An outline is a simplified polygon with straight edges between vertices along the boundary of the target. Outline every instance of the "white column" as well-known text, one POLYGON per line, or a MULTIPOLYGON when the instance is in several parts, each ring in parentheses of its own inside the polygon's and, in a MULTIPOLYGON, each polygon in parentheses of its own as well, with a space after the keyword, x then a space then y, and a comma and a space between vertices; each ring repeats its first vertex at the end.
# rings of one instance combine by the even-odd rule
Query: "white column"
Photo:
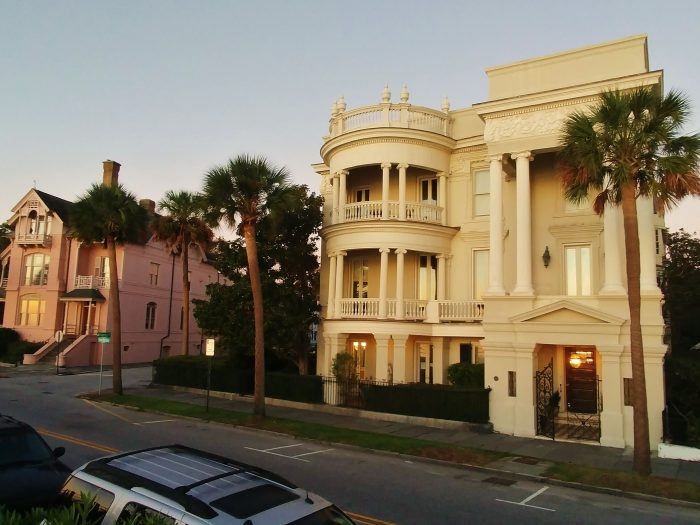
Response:
POLYGON ((384 319, 387 317, 387 298, 388 264, 388 257, 390 250, 386 248, 379 249, 380 255, 380 275, 379 298, 379 318, 384 319))
POLYGON ((489 226, 490 224, 489 277, 489 283, 488 294, 495 295, 505 295, 505 291, 503 283, 503 225, 502 202, 502 182, 503 178, 502 167, 502 155, 490 156, 490 201, 489 205, 490 209, 489 226))
POLYGON ((532 283, 532 253, 530 175, 529 164, 531 160, 531 152, 527 151, 513 154, 512 158, 516 160, 516 215, 517 221, 516 232, 517 236, 516 243, 516 285, 513 291, 513 295, 524 295, 529 296, 534 295, 532 283))
POLYGON ((374 334, 374 336, 376 347, 376 356, 375 379, 381 381, 386 381, 388 377, 388 368, 389 364, 388 355, 388 349, 389 335, 381 334, 374 334))
POLYGON ((604 240, 604 284, 599 294, 624 294, 625 290, 622 280, 622 265, 621 250, 623 243, 620 238, 620 216, 621 210, 619 206, 615 206, 609 203, 606 203, 603 216, 604 224, 603 238, 604 240))
POLYGON ((640 292, 645 292, 660 293, 657 283, 656 274, 655 233, 653 207, 652 199, 647 197, 639 197, 636 202, 637 206, 638 229, 640 252, 640 292))
POLYGON ((446 173, 442 172, 438 174, 439 194, 438 206, 442 208, 441 219, 441 225, 447 225, 447 177, 446 173))
POLYGON ((389 220, 389 198, 390 176, 391 163, 381 163, 382 173, 382 213, 381 220, 389 220))
POLYGON ((447 255, 443 254, 439 254, 437 257, 437 300, 445 300, 446 290, 446 265, 447 255))
POLYGON ((334 316, 337 318, 342 317, 341 304, 341 300, 343 297, 343 283, 344 257, 348 253, 340 251, 336 255, 336 267, 335 290, 335 297, 334 316))
POLYGON ((334 172, 332 183, 332 193, 333 203, 332 218, 331 223, 335 224, 339 222, 339 174, 334 172))
POLYGON ((88 304, 87 321, 85 334, 89 334, 91 333, 92 313, 92 301, 89 301, 88 304))
POLYGON ((346 188, 348 171, 346 170, 341 170, 339 173, 339 221, 337 221, 341 223, 345 222, 345 207, 347 203, 347 192, 346 188))
POLYGON ((621 356, 623 349, 622 345, 615 347, 597 347, 599 357, 602 362, 600 386, 602 390, 602 402, 603 410, 600 415, 601 422, 600 426, 601 434, 600 441, 601 445, 623 448, 625 447, 624 432, 623 400, 622 396, 623 388, 623 380, 621 368, 621 356))
POLYGON ((393 343, 393 377, 394 383, 404 383, 407 381, 406 374, 406 343, 408 339, 408 335, 392 335, 393 343))
POLYGON ((403 163, 398 165, 399 173, 399 220, 406 220, 406 171, 409 164, 403 163))
POLYGON ((405 312, 404 299, 404 255, 408 252, 404 249, 398 249, 395 251, 396 255, 396 319, 404 319, 405 312))
POLYGON ((330 263, 328 277, 328 290, 327 305, 326 318, 330 319, 335 317, 335 297, 336 275, 336 268, 337 260, 335 254, 329 254, 330 263))
POLYGON ((516 348, 516 361, 515 365, 516 379, 516 394, 514 426, 514 434, 517 436, 530 437, 534 437, 535 433, 534 386, 533 382, 534 370, 533 362, 534 356, 534 350, 530 347, 528 348, 516 348))

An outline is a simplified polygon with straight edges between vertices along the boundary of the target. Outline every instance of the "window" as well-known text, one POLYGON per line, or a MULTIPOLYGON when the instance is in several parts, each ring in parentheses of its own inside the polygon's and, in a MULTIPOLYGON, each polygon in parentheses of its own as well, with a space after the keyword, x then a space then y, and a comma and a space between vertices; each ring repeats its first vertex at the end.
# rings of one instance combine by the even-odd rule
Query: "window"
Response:
POLYGON ((61 496, 62 503, 68 504, 81 501, 81 494, 88 494, 94 498, 94 505, 89 514, 87 522, 96 523, 101 522, 102 518, 106 515, 115 498, 114 494, 96 485, 75 477, 71 477, 64 486, 61 496))
POLYGON ((35 254, 30 254, 25 257, 25 274, 24 285, 47 285, 50 256, 40 253, 33 253, 35 254))
POLYGON ((129 502, 124 507, 119 516, 118 523, 150 523, 152 522, 165 525, 171 525, 175 523, 175 519, 154 509, 150 508, 138 503, 133 502, 129 502))
POLYGON ((516 386, 516 372, 514 371, 508 371, 508 396, 511 397, 516 397, 517 393, 516 386))
POLYGON ((158 282, 159 266, 159 264, 151 262, 150 265, 150 269, 149 276, 150 284, 154 286, 157 286, 158 282))
POLYGON ((355 198, 355 202, 364 202, 369 201, 370 195, 370 189, 368 188, 360 188, 355 190, 354 194, 355 198))
POLYGON ((145 329, 149 330, 153 330, 155 325, 156 311, 157 305, 153 302, 149 302, 146 307, 145 329))
POLYGON ((655 252, 658 257, 664 255, 665 247, 664 249, 663 230, 658 228, 655 231, 655 252))
POLYGON ((179 329, 182 330, 183 330, 184 322, 184 307, 181 307, 180 312, 180 316, 179 329))
POLYGON ((474 216, 482 216, 489 215, 490 211, 490 206, 489 202, 490 198, 490 174, 488 170, 482 170, 474 172, 474 185, 473 183, 474 199, 473 205, 474 207, 474 216))
POLYGON ((437 205, 438 197, 438 182, 437 178, 433 178, 421 179, 419 183, 420 185, 420 199, 422 203, 427 204, 437 205))
POLYGON ((108 257, 104 256, 97 256, 95 260, 95 264, 94 275, 100 278, 108 279, 110 275, 109 262, 108 257))
POLYGON ((473 299, 477 300, 481 300, 488 287, 489 271, 489 250, 474 250, 473 255, 473 299))
POLYGON ((472 343, 464 343, 459 345, 460 355, 460 363, 472 363, 472 343))
POLYGON ((565 246, 566 275, 566 295, 571 296, 587 296, 591 295, 592 284, 591 283, 591 247, 587 245, 580 245, 576 246, 565 246))
POLYGON ((355 259, 352 264, 352 298, 368 298, 368 261, 365 259, 355 259))
POLYGON ((435 300, 437 297, 437 260, 436 256, 422 255, 419 258, 419 299, 424 300, 435 300))
POLYGON ((21 300, 20 307, 20 320, 19 324, 25 326, 39 326, 45 313, 45 301, 36 296, 32 295, 30 296, 26 296, 21 300))

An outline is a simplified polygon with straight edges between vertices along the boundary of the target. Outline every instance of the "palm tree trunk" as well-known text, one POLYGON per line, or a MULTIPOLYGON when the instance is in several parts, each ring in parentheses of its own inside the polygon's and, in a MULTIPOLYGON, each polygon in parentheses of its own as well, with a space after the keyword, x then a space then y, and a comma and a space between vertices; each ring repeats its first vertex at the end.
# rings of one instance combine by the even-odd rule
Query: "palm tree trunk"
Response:
POLYGON ((184 355, 189 355, 189 326, 190 292, 188 251, 189 247, 189 238, 186 233, 183 237, 182 259, 183 285, 183 313, 182 354, 184 355))
POLYGON ((646 476, 651 473, 648 413, 643 345, 640 316, 641 305, 640 282, 640 253, 635 188, 634 184, 627 184, 622 189, 622 206, 624 226, 628 300, 630 315, 630 346, 632 374, 633 419, 634 435, 634 452, 633 461, 634 469, 638 474, 646 476))
POLYGON ((263 314, 263 296, 257 252, 255 224, 249 222, 244 224, 243 231, 245 241, 249 275, 253 300, 254 316, 255 338, 254 393, 254 415, 258 417, 265 417, 265 356, 263 314))
POLYGON ((121 324, 120 303, 117 264, 116 247, 115 240, 110 238, 108 241, 108 255, 110 275, 110 298, 112 313, 112 363, 113 393, 119 395, 123 394, 122 384, 121 363, 121 324))

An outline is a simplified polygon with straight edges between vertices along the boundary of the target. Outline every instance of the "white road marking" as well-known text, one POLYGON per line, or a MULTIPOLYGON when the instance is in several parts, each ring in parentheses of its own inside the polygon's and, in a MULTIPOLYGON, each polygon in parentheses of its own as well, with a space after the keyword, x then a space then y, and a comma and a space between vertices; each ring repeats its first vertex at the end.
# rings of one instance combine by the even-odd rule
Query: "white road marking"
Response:
POLYGON ((550 487, 543 487, 531 495, 519 502, 509 501, 508 500, 496 499, 496 501, 527 507, 548 511, 555 512, 555 509, 551 509, 527 504, 527 503, 547 490, 550 487))
POLYGON ((309 462, 308 460, 292 456, 288 456, 284 454, 281 454, 267 450, 263 450, 250 447, 243 447, 246 449, 259 452, 277 456, 289 459, 293 459, 298 461, 309 462))
POLYGON ((324 450, 314 451, 306 453, 295 455, 297 456, 289 456, 294 458, 296 458, 294 459, 304 456, 306 456, 320 453, 332 451, 334 449, 326 449, 324 450))
POLYGON ((301 457, 321 453, 330 451, 334 449, 328 449, 303 453, 295 455, 288 455, 275 452, 277 450, 292 448, 296 447, 303 446, 303 444, 295 444, 291 445, 274 447, 266 449, 260 449, 249 447, 243 447, 250 450, 273 455, 286 458, 306 462, 310 462, 307 460, 301 457))
POLYGON ((282 446, 265 449, 267 451, 277 450, 287 448, 298 447, 303 445, 301 444, 294 444, 292 445, 282 446))
POLYGON ((171 419, 167 419, 165 420, 160 420, 148 421, 140 422, 140 424, 153 424, 160 423, 171 422, 176 421, 171 419))

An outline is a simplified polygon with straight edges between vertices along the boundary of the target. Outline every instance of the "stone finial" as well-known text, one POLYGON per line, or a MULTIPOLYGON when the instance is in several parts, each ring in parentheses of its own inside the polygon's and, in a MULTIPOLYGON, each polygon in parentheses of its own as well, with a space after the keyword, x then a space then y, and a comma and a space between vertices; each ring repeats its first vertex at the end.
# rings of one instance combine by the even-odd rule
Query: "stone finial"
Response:
POLYGON ((333 102, 331 110, 331 117, 333 118, 337 116, 338 114, 338 104, 337 100, 333 102))
POLYGON ((388 84, 386 84, 382 92, 381 99, 382 103, 389 103, 391 99, 391 92, 390 92, 388 84))
POLYGON ((408 89, 406 84, 404 84, 400 94, 400 99, 402 103, 407 103, 409 99, 409 94, 408 89))
POLYGON ((447 96, 444 96, 442 101, 442 105, 441 108, 443 112, 448 113, 450 108, 450 104, 449 100, 447 96))
POLYGON ((338 99, 337 103, 338 111, 339 113, 343 113, 346 109, 347 106, 343 95, 338 99))

